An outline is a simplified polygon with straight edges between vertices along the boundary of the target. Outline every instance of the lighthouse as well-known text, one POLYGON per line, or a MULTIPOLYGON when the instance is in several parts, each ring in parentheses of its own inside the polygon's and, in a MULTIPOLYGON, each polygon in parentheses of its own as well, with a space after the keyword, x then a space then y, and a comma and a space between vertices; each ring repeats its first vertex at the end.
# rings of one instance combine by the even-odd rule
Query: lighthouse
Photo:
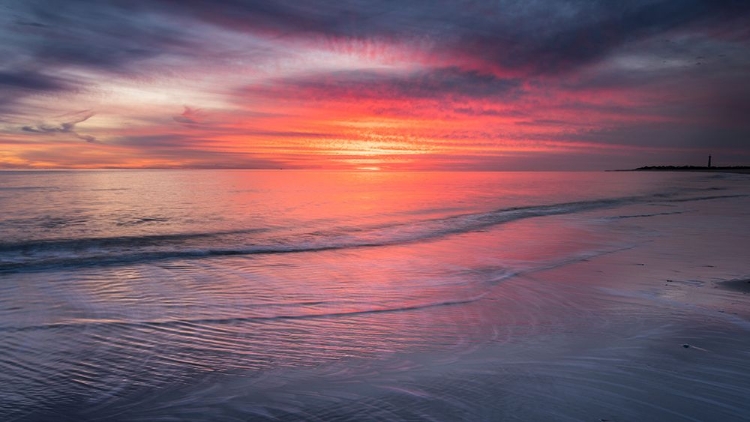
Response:
POLYGON ((707 167, 710 168, 711 168, 711 155, 709 155, 708 158, 708 162, 707 167))

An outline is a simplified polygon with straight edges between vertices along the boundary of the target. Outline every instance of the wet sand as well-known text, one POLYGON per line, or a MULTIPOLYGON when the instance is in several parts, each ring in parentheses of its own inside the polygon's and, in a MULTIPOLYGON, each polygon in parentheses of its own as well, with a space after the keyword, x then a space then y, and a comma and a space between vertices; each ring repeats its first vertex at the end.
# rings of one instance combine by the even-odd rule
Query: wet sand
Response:
POLYGON ((167 420, 201 420, 192 416, 211 408, 217 421, 252 415, 252 420, 370 420, 597 421, 750 421, 750 407, 747 398, 750 393, 750 314, 750 297, 735 289, 713 288, 720 285, 735 286, 747 280, 712 281, 722 270, 704 265, 701 277, 665 278, 666 273, 690 274, 687 268, 657 266, 664 258, 653 251, 634 249, 580 262, 571 266, 520 276, 505 283, 489 301, 505 311, 505 331, 497 334, 497 340, 473 345, 457 345, 454 353, 395 354, 376 360, 345 360, 315 368, 270 372, 260 376, 242 373, 205 380, 200 384, 133 399, 139 405, 126 410, 122 420, 142 420, 162 416, 167 420))
MULTIPOLYGON (((133 317, 128 325, 111 319, 96 324, 40 325, 31 317, 22 321, 26 328, 6 330, 7 344, 26 351, 15 355, 5 352, 5 368, 22 369, 33 376, 19 377, 0 395, 0 410, 15 422, 62 421, 750 421, 750 200, 743 176, 715 174, 696 180, 704 185, 693 192, 692 181, 683 196, 671 197, 669 188, 656 201, 638 201, 626 207, 589 208, 576 213, 517 219, 489 229, 471 230, 428 241, 387 246, 385 254, 373 255, 373 247, 221 259, 221 270, 193 285, 222 287, 218 293, 234 298, 232 287, 242 294, 249 281, 240 277, 216 284, 213 275, 289 271, 290 293, 313 290, 337 274, 341 277, 337 296, 369 301, 380 293, 379 303, 405 293, 410 279, 415 281, 411 296, 431 291, 429 306, 400 306, 366 312, 338 308, 311 318, 283 316, 236 318, 236 310, 251 308, 229 302, 232 318, 197 320, 191 312, 185 321, 156 320, 133 310, 149 311, 140 295, 125 303, 123 315, 133 317), (366 276, 359 284, 351 282, 363 267, 375 271, 390 259, 399 264, 382 273, 379 284, 366 276), (306 279, 312 255, 325 277, 306 279), (33 380, 34 370, 40 366, 47 382, 29 383, 23 391, 20 381, 33 380), (38 349, 43 365, 17 364, 38 349), (81 370, 71 370, 64 358, 78 352, 81 370), (456 277, 441 277, 434 267, 445 266, 456 277), (94 363, 107 370, 104 376, 92 370, 94 363), (416 276, 409 265, 419 264, 416 276)), ((180 267, 146 286, 159 289, 158 295, 145 297, 180 299, 180 267)), ((39 283, 40 273, 21 274, 17 280, 25 295, 35 282, 50 290, 66 281, 53 272, 49 282, 39 283)), ((281 278, 266 282, 246 297, 286 297, 281 278)), ((68 270, 61 273, 75 276, 71 289, 85 283, 83 269, 68 270)), ((188 297, 193 304, 209 303, 210 288, 188 297)), ((108 276, 96 285, 110 295, 117 286, 108 276)), ((52 305, 66 296, 52 289, 52 305)), ((137 287, 137 277, 121 286, 137 287)), ((203 260, 200 275, 212 267, 203 260)), ((184 303, 172 307, 184 314, 184 303)))
POLYGON ((736 280, 730 280, 716 283, 716 286, 723 289, 732 290, 744 293, 750 293, 750 279, 738 279, 736 280))
POLYGON ((704 224, 715 210, 709 205, 704 212, 633 219, 629 229, 657 230, 669 236, 644 237, 637 245, 542 271, 520 274, 501 283, 486 299, 460 309, 473 318, 494 318, 502 321, 486 339, 472 344, 457 344, 452 350, 427 353, 396 353, 373 359, 346 359, 313 368, 271 371, 260 375, 249 373, 222 374, 193 385, 160 391, 157 395, 142 394, 128 401, 138 405, 122 410, 121 420, 201 420, 209 409, 215 420, 284 420, 369 420, 600 421, 750 421, 750 297, 744 263, 745 249, 738 248, 747 238, 731 219, 714 220, 710 227, 704 224), (708 231, 739 234, 729 243, 726 236, 706 236, 708 231), (668 230, 672 226, 688 227, 692 230, 668 230))

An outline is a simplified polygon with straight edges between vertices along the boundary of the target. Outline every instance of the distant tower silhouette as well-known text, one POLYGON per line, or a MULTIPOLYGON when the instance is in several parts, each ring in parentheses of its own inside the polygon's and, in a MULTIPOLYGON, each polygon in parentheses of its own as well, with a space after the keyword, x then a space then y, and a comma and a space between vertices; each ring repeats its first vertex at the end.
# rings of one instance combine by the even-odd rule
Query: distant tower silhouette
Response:
POLYGON ((708 163, 707 167, 710 168, 711 168, 711 155, 709 155, 708 158, 708 163))

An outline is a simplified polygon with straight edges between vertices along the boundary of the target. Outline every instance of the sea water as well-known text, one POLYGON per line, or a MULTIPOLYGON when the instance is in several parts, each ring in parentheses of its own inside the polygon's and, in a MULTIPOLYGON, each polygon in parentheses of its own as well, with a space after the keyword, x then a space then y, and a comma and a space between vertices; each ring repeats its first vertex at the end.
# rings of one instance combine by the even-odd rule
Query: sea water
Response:
MULTIPOLYGON (((728 251, 749 250, 750 181, 746 175, 626 172, 452 172, 360 172, 201 170, 94 170, 86 171, 6 171, 0 173, 0 421, 401 420, 576 420, 608 411, 631 416, 693 420, 718 409, 728 417, 745 414, 741 398, 749 385, 727 379, 750 375, 747 367, 727 356, 724 375, 712 380, 716 398, 670 386, 663 390, 677 396, 673 405, 654 406, 630 391, 641 367, 618 366, 623 373, 602 375, 606 362, 636 362, 635 352, 606 337, 608 332, 635 338, 656 339, 663 297, 627 289, 629 267, 607 266, 600 276, 569 270, 559 277, 542 275, 676 239, 675 248, 688 250, 701 244, 700 236, 723 236, 728 251), (557 402, 573 378, 592 383, 569 390, 600 397, 574 405, 557 402), (616 303, 628 322, 601 306, 616 303), (688 410, 700 399, 705 401, 698 411, 688 410), (566 352, 549 357, 550 347, 566 352)), ((704 251, 705 269, 719 259, 725 279, 750 274, 749 255, 704 251)), ((742 314, 725 325, 747 336, 742 314)), ((693 303, 673 308, 693 316, 674 321, 696 321, 693 303)), ((664 369, 658 375, 679 385, 664 369)))

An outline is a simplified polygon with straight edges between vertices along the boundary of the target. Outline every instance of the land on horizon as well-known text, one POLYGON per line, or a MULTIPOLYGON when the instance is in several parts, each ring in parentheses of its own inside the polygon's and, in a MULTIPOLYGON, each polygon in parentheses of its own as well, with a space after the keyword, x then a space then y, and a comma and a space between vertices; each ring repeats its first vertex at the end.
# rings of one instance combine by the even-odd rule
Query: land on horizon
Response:
POLYGON ((673 166, 644 166, 633 169, 623 170, 614 170, 617 171, 671 171, 694 172, 728 172, 735 173, 750 174, 750 166, 694 166, 690 165, 682 166, 673 166))

